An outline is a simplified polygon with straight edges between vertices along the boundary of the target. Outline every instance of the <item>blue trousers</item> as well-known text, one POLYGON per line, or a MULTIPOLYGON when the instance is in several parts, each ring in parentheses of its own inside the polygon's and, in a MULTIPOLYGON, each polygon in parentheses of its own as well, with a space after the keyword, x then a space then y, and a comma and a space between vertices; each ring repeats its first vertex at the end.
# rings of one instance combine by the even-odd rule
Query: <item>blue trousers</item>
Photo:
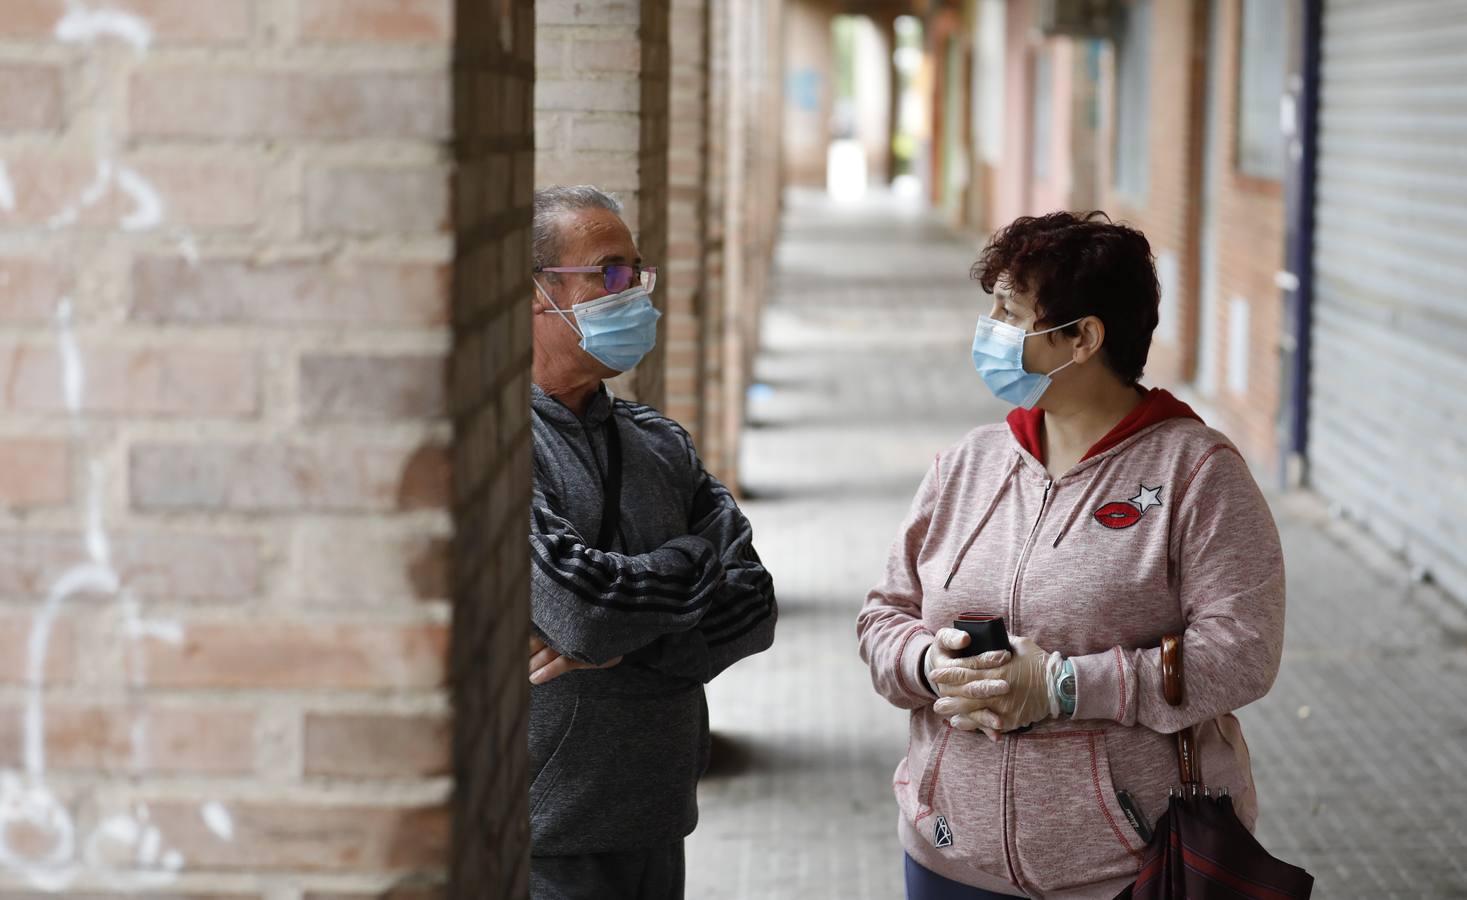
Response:
POLYGON ((908 855, 904 855, 906 900, 1012 900, 1015 895, 999 894, 953 881, 926 869, 917 863, 908 855))

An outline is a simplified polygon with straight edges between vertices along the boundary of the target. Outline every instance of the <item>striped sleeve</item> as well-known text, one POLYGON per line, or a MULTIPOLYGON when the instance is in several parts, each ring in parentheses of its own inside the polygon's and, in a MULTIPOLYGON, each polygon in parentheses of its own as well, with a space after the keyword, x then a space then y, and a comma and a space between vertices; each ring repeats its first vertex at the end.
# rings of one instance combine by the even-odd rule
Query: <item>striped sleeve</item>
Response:
POLYGON ((742 658, 761 652, 772 645, 777 617, 777 607, 772 578, 754 548, 752 527, 727 488, 703 467, 687 433, 679 429, 698 479, 690 509, 689 534, 708 542, 718 556, 723 572, 722 582, 715 588, 708 612, 693 630, 665 637, 634 659, 662 672, 706 682, 742 658))
POLYGON ((555 508, 554 500, 536 486, 531 509, 531 592, 533 621, 551 646, 565 656, 598 665, 651 644, 663 635, 686 631, 698 625, 709 612, 725 576, 719 555, 707 539, 691 534, 675 538, 650 552, 633 556, 594 549, 555 508))

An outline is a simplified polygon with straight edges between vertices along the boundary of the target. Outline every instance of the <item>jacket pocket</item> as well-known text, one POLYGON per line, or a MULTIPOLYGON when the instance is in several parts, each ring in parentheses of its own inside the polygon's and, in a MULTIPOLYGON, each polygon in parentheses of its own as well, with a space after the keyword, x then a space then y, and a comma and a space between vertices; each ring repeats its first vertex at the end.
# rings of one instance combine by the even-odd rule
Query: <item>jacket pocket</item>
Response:
POLYGON ((532 784, 530 822, 535 852, 546 855, 605 852, 651 846, 684 837, 696 822, 696 782, 706 757, 702 685, 679 692, 652 696, 582 693, 573 707, 563 735, 532 784))
POLYGON ((981 734, 955 729, 929 709, 914 712, 912 720, 912 745, 906 762, 912 783, 897 786, 899 803, 913 828, 939 854, 961 860, 964 864, 998 877, 1007 877, 1002 854, 999 780, 1002 766, 1002 744, 994 744, 981 734))
POLYGON ((1130 825, 1117 799, 1103 731, 1041 733, 1022 737, 1015 751, 1012 789, 1014 850, 1023 879, 1044 893, 1136 874, 1144 844, 1130 825))
POLYGON ((566 723, 549 755, 541 765, 532 780, 529 790, 529 816, 533 819, 536 813, 552 793, 565 767, 564 762, 567 743, 573 733, 580 710, 581 698, 576 696, 571 707, 566 723))

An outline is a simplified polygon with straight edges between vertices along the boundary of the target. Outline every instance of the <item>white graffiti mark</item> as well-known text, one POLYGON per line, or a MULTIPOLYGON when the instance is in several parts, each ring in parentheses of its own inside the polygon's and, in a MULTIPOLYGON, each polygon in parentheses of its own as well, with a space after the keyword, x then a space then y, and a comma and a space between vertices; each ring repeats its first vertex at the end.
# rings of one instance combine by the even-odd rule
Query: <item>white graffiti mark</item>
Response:
MULTIPOLYGON (((164 204, 156 188, 136 170, 114 165, 116 148, 105 107, 99 117, 96 140, 97 169, 91 184, 81 192, 80 197, 48 220, 48 227, 57 230, 74 225, 84 211, 98 204, 114 186, 129 199, 132 208, 120 217, 118 224, 124 231, 145 231, 156 227, 164 221, 164 204)), ((68 0, 68 10, 53 30, 57 39, 65 43, 93 45, 108 37, 118 38, 132 46, 140 56, 145 54, 152 42, 152 29, 145 20, 133 13, 112 9, 91 10, 76 0, 68 0)))
POLYGON ((232 817, 227 809, 220 803, 212 801, 203 805, 200 810, 202 818, 207 826, 215 835, 224 840, 228 841, 233 839, 234 829, 232 817))
MULTIPOLYGON (((121 609, 127 635, 183 641, 182 625, 171 620, 144 620, 135 594, 123 586, 113 563, 103 512, 105 471, 98 460, 88 461, 84 544, 87 558, 63 570, 52 584, 29 632, 23 739, 24 777, 0 772, 0 863, 21 872, 35 887, 53 891, 65 890, 83 870, 109 872, 114 882, 134 886, 157 886, 172 880, 185 861, 180 853, 163 847, 163 835, 149 823, 146 805, 106 817, 86 838, 81 867, 75 862, 76 826, 69 810, 46 784, 44 693, 47 658, 57 616, 68 599, 85 593, 115 597, 121 609), (23 851, 12 841, 15 833, 24 834, 23 851)), ((63 297, 56 307, 55 322, 64 396, 76 440, 85 440, 84 404, 85 368, 75 335, 71 299, 63 297)), ((141 763, 148 742, 146 713, 132 724, 129 731, 134 760, 141 763)), ((129 665, 129 683, 136 688, 144 684, 141 664, 129 665)))
MULTIPOLYGON (((136 645, 147 639, 179 644, 185 639, 183 625, 173 620, 144 618, 138 596, 124 584, 112 561, 112 548, 104 522, 105 468, 99 459, 87 460, 83 539, 85 558, 57 574, 31 624, 27 645, 26 692, 22 717, 23 771, 0 771, 0 867, 22 875, 34 888, 63 892, 84 872, 122 890, 148 889, 173 882, 186 863, 182 854, 169 846, 142 802, 107 814, 80 839, 72 811, 46 782, 45 687, 51 644, 58 618, 68 601, 80 595, 113 597, 129 642, 126 662, 129 688, 142 688, 146 683, 145 658, 136 645)), ((166 220, 165 203, 156 188, 136 170, 116 164, 118 148, 104 107, 97 126, 95 169, 89 184, 46 221, 51 230, 69 228, 116 189, 129 203, 116 222, 121 231, 134 232, 159 228, 166 220)), ((53 29, 57 39, 66 43, 93 45, 106 38, 117 38, 145 55, 153 37, 149 23, 134 14, 116 10, 91 10, 80 0, 67 0, 67 11, 53 29)), ((76 338, 70 297, 60 298, 54 315, 62 388, 75 442, 84 447, 87 437, 85 410, 86 368, 76 338)), ((147 768, 148 715, 145 707, 128 727, 132 763, 139 772, 147 768)), ((218 801, 199 807, 212 831, 231 840, 234 821, 218 801)), ((0 209, 13 210, 16 194, 5 165, 0 160, 0 209)), ((194 238, 185 228, 175 228, 170 235, 191 263, 198 259, 194 238)))
POLYGON ((138 859, 143 865, 151 867, 159 858, 161 846, 161 836, 156 827, 149 827, 144 833, 141 841, 138 845, 138 859))
POLYGON ((172 882, 183 865, 183 857, 174 850, 162 850, 162 834, 150 821, 146 806, 137 805, 133 810, 108 816, 92 832, 83 851, 83 861, 90 870, 111 873, 114 878, 123 874, 122 866, 137 866, 151 871, 126 871, 126 879, 130 887, 156 887, 172 882))
POLYGON ((154 228, 163 221, 163 204, 155 188, 145 179, 133 170, 128 168, 121 168, 117 174, 118 187, 130 197, 135 205, 133 210, 120 221, 120 226, 126 231, 139 231, 154 228))
MULTIPOLYGON (((96 138, 97 171, 92 182, 76 200, 51 217, 46 224, 54 231, 76 224, 83 212, 100 202, 114 186, 128 198, 132 207, 117 222, 124 231, 146 231, 157 227, 165 221, 165 205, 159 192, 146 178, 131 168, 114 166, 116 143, 112 135, 110 117, 105 107, 100 110, 96 138)), ((94 45, 109 37, 120 39, 134 48, 139 56, 145 55, 153 40, 153 31, 148 22, 134 13, 113 9, 92 10, 79 0, 67 0, 67 11, 54 28, 56 38, 65 43, 94 45)), ((172 236, 180 253, 192 264, 197 263, 198 253, 193 235, 185 228, 175 228, 172 236)), ((0 208, 13 208, 13 190, 7 195, 8 182, 0 164, 0 208), (5 196, 11 196, 11 206, 5 206, 5 196)))
POLYGON ((129 731, 129 739, 130 755, 135 768, 139 770, 145 769, 148 761, 147 736, 147 724, 145 718, 139 717, 130 724, 129 731))
POLYGON ((0 160, 0 209, 7 211, 14 211, 16 202, 14 188, 9 176, 8 170, 3 160, 0 160))
POLYGON ((136 15, 118 10, 91 10, 74 6, 55 26, 55 37, 64 43, 93 44, 106 37, 116 37, 133 46, 139 54, 145 53, 152 41, 152 30, 146 21, 136 15))
POLYGON ((27 774, 33 777, 40 777, 45 771, 43 693, 45 677, 45 665, 55 619, 66 599, 80 593, 114 593, 118 586, 116 573, 106 566, 88 562, 71 567, 56 580, 47 596, 42 609, 33 622, 28 638, 27 697, 24 727, 24 763, 27 774))
POLYGON ((174 232, 173 237, 179 252, 192 267, 198 266, 199 254, 197 244, 192 234, 185 230, 180 229, 174 232))
POLYGON ((99 159, 93 180, 82 192, 78 199, 50 218, 47 222, 47 227, 53 230, 58 230, 74 225, 83 211, 97 204, 106 195, 113 178, 113 165, 109 159, 99 159))
POLYGON ((23 780, 12 772, 0 772, 0 864, 23 871, 34 886, 44 890, 57 891, 65 888, 75 876, 68 867, 62 867, 74 854, 74 826, 69 812, 44 785, 34 780, 23 780), (49 844, 38 854, 33 852, 23 854, 11 846, 11 832, 28 831, 31 840, 27 847, 33 847, 39 838, 49 838, 49 844))
POLYGON ((170 620, 146 620, 136 619, 128 622, 128 632, 131 637, 138 638, 150 638, 163 641, 175 645, 182 645, 185 638, 184 629, 180 623, 170 620))
POLYGON ((63 394, 68 411, 71 415, 75 426, 80 415, 85 378, 85 371, 73 330, 73 312, 70 297, 63 297, 58 303, 55 315, 58 338, 58 349, 61 357, 62 369, 63 394))

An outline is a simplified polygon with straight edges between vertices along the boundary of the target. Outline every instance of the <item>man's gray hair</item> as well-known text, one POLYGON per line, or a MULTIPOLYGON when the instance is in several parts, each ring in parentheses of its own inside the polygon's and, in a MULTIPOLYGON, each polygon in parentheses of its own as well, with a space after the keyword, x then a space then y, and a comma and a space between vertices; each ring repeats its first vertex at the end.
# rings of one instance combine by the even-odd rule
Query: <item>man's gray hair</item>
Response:
POLYGON ((533 198, 532 244, 532 260, 534 266, 551 266, 560 264, 560 219, 564 214, 589 209, 606 209, 621 216, 623 209, 621 202, 613 196, 591 184, 568 186, 551 186, 535 191, 533 198))

